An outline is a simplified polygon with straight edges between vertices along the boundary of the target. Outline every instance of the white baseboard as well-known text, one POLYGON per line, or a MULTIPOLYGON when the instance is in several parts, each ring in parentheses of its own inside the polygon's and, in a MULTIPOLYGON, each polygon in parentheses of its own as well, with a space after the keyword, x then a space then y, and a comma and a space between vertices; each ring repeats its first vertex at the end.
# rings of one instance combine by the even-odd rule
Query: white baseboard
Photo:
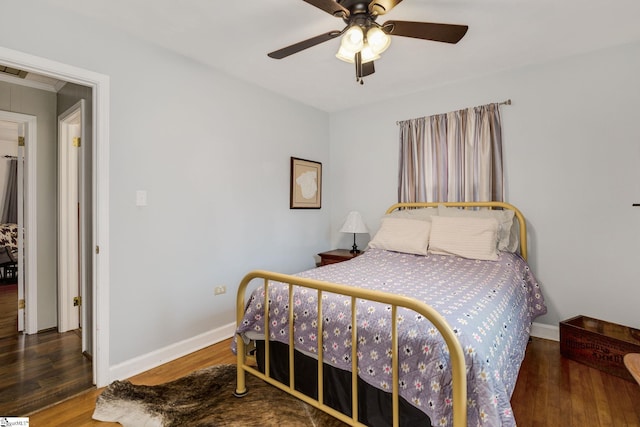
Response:
POLYGON ((556 341, 560 341, 559 334, 559 326, 550 325, 539 323, 532 323, 531 336, 556 341))
MULTIPOLYGON (((216 329, 168 346, 110 367, 109 372, 110 382, 116 380, 120 380, 128 378, 168 362, 229 338, 233 336, 235 332, 236 326, 235 322, 216 329)), ((559 341, 559 327, 540 323, 533 323, 531 332, 531 336, 550 340, 559 341)))
POLYGON ((234 335, 236 328, 236 323, 234 322, 216 329, 168 346, 110 367, 109 372, 110 381, 126 379, 143 372, 201 349, 229 338, 234 335))

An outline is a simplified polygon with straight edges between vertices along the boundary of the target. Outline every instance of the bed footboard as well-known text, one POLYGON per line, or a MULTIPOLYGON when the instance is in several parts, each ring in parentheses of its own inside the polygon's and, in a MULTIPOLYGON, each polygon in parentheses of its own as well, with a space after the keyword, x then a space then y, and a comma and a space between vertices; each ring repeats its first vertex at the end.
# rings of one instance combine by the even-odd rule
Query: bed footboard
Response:
MULTIPOLYGON (((265 271, 252 271, 244 277, 238 289, 236 309, 238 326, 242 321, 246 304, 246 291, 249 283, 256 279, 262 279, 266 296, 270 281, 285 283, 289 285, 289 307, 293 307, 293 287, 298 286, 318 290, 318 318, 322 318, 322 293, 327 292, 345 295, 351 297, 351 306, 356 307, 356 299, 363 299, 391 305, 392 359, 392 391, 393 427, 399 426, 399 381, 397 321, 397 309, 400 307, 412 310, 428 319, 440 332, 449 350, 451 360, 453 384, 453 427, 467 427, 467 390, 464 354, 461 346, 455 335, 443 317, 430 306, 417 300, 397 295, 277 273, 265 271)), ((295 389, 294 378, 294 310, 289 309, 289 384, 284 384, 270 377, 269 356, 269 345, 265 345, 265 368, 264 373, 247 364, 245 343, 241 336, 237 336, 237 378, 236 395, 241 396, 247 393, 245 377, 247 372, 260 378, 286 392, 350 425, 362 425, 358 420, 358 385, 357 326, 351 329, 352 355, 351 359, 352 393, 352 417, 347 416, 324 403, 323 384, 323 351, 317 351, 318 375, 317 399, 313 399, 295 389)), ((264 314, 265 331, 269 331, 269 298, 264 299, 264 314)), ((323 321, 317 323, 318 350, 323 348, 323 321)), ((352 325, 357 325, 356 310, 352 310, 352 325)))

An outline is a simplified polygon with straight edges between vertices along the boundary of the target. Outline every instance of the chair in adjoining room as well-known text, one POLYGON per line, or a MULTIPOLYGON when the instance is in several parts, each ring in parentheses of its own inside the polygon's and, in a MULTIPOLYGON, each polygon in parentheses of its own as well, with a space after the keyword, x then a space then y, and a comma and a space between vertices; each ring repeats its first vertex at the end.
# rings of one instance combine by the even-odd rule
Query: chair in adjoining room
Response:
POLYGON ((18 250, 17 245, 17 224, 0 224, 0 283, 17 283, 17 254, 18 250))
POLYGON ((9 247, 2 247, 0 250, 0 283, 17 283, 17 250, 9 247))
POLYGON ((640 353, 629 353, 624 356, 624 363, 626 367, 629 371, 633 377, 638 383, 640 386, 640 353))
POLYGON ((6 155, 3 157, 9 160, 8 171, 5 190, 4 200, 0 206, 0 284, 13 284, 17 283, 18 273, 17 261, 18 257, 18 183, 18 161, 15 155, 6 155))

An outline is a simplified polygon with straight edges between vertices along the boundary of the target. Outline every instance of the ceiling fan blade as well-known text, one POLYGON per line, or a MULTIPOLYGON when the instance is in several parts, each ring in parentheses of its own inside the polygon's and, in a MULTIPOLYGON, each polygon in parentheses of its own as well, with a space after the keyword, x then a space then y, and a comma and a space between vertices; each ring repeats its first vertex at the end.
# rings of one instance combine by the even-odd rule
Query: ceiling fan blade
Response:
POLYGON ((369 10, 371 14, 378 15, 382 15, 388 12, 403 0, 372 0, 369 5, 369 10))
POLYGON ((334 16, 348 18, 350 14, 349 10, 344 7, 338 3, 334 0, 303 0, 306 2, 334 16))
POLYGON ((312 47, 321 43, 332 39, 340 35, 343 32, 334 30, 311 38, 294 44, 267 54, 268 56, 275 59, 281 59, 306 49, 312 47))
POLYGON ((449 43, 456 44, 466 33, 469 26, 463 25, 432 23, 404 21, 386 21, 382 27, 385 32, 391 35, 409 37, 449 43))

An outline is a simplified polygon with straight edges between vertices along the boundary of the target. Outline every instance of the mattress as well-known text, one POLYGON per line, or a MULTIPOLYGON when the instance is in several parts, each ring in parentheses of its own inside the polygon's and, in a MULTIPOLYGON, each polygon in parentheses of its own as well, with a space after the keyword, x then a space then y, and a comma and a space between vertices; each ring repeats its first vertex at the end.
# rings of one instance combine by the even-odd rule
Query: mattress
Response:
MULTIPOLYGON (((510 402, 529 337, 533 320, 547 310, 538 284, 525 261, 517 254, 501 252, 497 261, 472 260, 448 255, 432 255, 422 256, 376 249, 371 249, 352 260, 301 272, 298 276, 413 297, 430 305, 443 315, 460 341, 465 353, 468 387, 468 425, 505 426, 516 425, 510 402)), ((439 332, 427 319, 407 309, 398 309, 400 396, 430 417, 433 425, 452 425, 452 393, 448 351, 439 332)), ((357 350, 359 377, 365 382, 383 391, 391 391, 391 307, 383 304, 357 299, 356 304, 358 336, 357 350)), ((345 370, 351 370, 351 297, 323 292, 324 361, 334 367, 345 370)), ((317 291, 294 286, 294 340, 297 350, 308 355, 317 354, 317 291)), ((270 327, 268 333, 271 340, 288 343, 288 284, 272 283, 269 287, 270 309, 270 327)), ((237 332, 253 338, 264 335, 264 288, 259 288, 252 293, 237 332)))

